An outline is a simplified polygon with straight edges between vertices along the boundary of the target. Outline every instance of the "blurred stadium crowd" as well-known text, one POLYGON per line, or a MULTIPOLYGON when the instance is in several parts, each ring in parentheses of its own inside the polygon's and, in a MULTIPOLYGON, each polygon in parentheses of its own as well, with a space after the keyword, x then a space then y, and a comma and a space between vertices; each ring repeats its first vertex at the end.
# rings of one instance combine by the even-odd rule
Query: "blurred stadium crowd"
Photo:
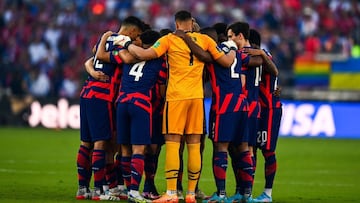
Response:
POLYGON ((120 26, 121 20, 130 15, 135 15, 151 25, 156 31, 165 28, 175 29, 173 16, 176 11, 183 9, 190 10, 202 28, 218 22, 231 23, 235 21, 245 21, 261 32, 263 39, 263 48, 270 50, 280 71, 280 85, 285 86, 292 86, 292 65, 296 57, 303 54, 328 53, 359 57, 360 31, 360 2, 356 0, 231 0, 224 1, 218 0, 202 0, 192 1, 174 0, 170 1, 162 0, 46 0, 2 0, 0 4, 0 28, 1 32, 0 47, 0 94, 8 94, 20 96, 29 94, 35 97, 55 97, 78 98, 80 89, 86 76, 83 64, 91 54, 91 50, 102 33, 108 30, 117 32, 120 26))

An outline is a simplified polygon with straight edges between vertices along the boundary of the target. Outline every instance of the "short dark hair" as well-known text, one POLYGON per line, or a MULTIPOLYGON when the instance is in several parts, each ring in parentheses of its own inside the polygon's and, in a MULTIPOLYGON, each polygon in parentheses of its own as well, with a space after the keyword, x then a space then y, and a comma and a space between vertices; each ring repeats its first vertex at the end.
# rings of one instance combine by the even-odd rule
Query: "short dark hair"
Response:
POLYGON ((218 22, 220 23, 215 23, 212 27, 216 30, 218 38, 217 41, 220 43, 227 40, 228 36, 227 38, 227 24, 222 22, 218 22))
POLYGON ((254 29, 250 29, 249 33, 250 32, 249 40, 250 44, 254 44, 260 47, 261 43, 261 36, 259 32, 254 29))
POLYGON ((143 22, 143 30, 141 31, 151 30, 151 28, 150 24, 143 22))
POLYGON ((187 11, 183 10, 178 11, 175 15, 175 21, 186 21, 192 19, 191 13, 187 11))
POLYGON ((140 36, 140 38, 143 44, 150 45, 154 44, 160 37, 160 33, 156 31, 152 30, 147 30, 143 32, 140 36))
POLYGON ((168 34, 174 32, 172 30, 168 28, 163 28, 165 29, 162 29, 159 31, 161 36, 164 36, 168 34))
POLYGON ((144 31, 144 22, 138 18, 134 16, 130 16, 126 17, 122 22, 122 25, 127 26, 128 26, 132 25, 137 27, 141 30, 144 31))
POLYGON ((200 29, 200 33, 205 34, 209 33, 210 32, 216 32, 216 30, 212 27, 205 27, 200 29))
POLYGON ((249 39, 249 35, 250 35, 249 31, 250 27, 248 23, 244 22, 236 22, 232 24, 227 28, 227 31, 231 29, 235 34, 235 35, 239 35, 240 33, 243 34, 243 35, 245 39, 249 39))
POLYGON ((216 23, 212 26, 216 31, 218 35, 223 34, 226 36, 227 36, 226 29, 227 31, 227 25, 226 23, 218 22, 220 23, 216 23))
POLYGON ((200 33, 205 34, 209 36, 214 40, 217 42, 219 40, 217 39, 218 37, 216 30, 212 27, 206 27, 201 29, 200 28, 200 33))

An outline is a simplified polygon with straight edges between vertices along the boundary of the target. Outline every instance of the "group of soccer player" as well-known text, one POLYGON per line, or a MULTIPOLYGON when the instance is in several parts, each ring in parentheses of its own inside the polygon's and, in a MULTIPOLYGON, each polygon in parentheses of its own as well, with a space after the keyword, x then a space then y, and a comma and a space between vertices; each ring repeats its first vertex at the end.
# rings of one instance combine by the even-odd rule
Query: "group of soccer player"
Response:
POLYGON ((160 203, 176 203, 182 198, 187 203, 195 203, 197 198, 202 198, 204 202, 214 203, 227 202, 272 202, 272 190, 276 169, 276 160, 275 151, 282 111, 277 84, 278 71, 268 52, 260 49, 261 39, 260 34, 245 22, 237 22, 230 24, 218 23, 211 27, 199 28, 190 12, 182 10, 175 14, 176 31, 163 30, 159 32, 151 30, 150 26, 133 16, 124 19, 118 32, 105 32, 93 50, 93 56, 84 63, 89 76, 81 90, 80 107, 80 145, 77 158, 79 188, 76 195, 76 199, 113 200, 126 199, 130 202, 141 203, 149 202, 160 203), (212 89, 212 100, 210 112, 208 136, 213 142, 213 173, 217 190, 211 197, 205 197, 197 187, 202 168, 205 131, 204 92, 204 82, 209 79, 212 89), (265 162, 265 190, 258 198, 252 198, 252 190, 256 165, 256 149, 261 149, 265 162), (166 194, 159 195, 154 182, 160 150, 165 143, 165 162, 166 194), (227 196, 225 185, 229 154, 236 179, 236 190, 233 196, 227 196), (182 152, 186 144, 188 152, 187 168, 188 182, 186 197, 183 197, 181 184, 183 169, 182 152), (145 171, 144 187, 141 194, 139 187, 145 171), (90 180, 93 175, 94 188, 90 191, 90 180))

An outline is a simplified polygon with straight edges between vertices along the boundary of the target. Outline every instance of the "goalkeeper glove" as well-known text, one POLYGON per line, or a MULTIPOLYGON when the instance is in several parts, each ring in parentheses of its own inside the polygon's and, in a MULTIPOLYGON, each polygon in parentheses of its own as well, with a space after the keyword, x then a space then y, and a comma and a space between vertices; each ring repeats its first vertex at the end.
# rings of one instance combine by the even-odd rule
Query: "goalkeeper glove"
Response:
POLYGON ((119 35, 114 38, 114 43, 115 45, 119 45, 125 48, 126 50, 128 47, 132 42, 130 37, 123 35, 119 35))
POLYGON ((237 50, 238 48, 236 44, 233 40, 227 40, 229 41, 225 41, 220 44, 222 44, 228 48, 228 49, 233 50, 237 50))

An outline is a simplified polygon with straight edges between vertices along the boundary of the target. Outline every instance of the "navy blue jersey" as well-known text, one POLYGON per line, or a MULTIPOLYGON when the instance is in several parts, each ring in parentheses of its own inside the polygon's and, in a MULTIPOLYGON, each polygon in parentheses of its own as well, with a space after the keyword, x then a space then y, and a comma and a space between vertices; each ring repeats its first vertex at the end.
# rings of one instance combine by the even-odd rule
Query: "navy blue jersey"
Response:
POLYGON ((151 100, 152 108, 152 132, 151 143, 161 145, 165 143, 164 137, 162 133, 162 123, 163 111, 165 102, 165 98, 161 95, 160 86, 166 84, 167 74, 167 68, 165 67, 164 66, 162 70, 160 70, 159 78, 158 83, 157 81, 152 89, 152 96, 151 100))
MULTIPOLYGON (((161 85, 166 85, 167 75, 167 67, 163 65, 162 68, 159 73, 159 78, 152 89, 152 96, 151 100, 153 112, 153 115, 162 115, 164 106, 165 98, 161 95, 160 88, 161 85)), ((164 59, 165 61, 165 58, 164 59)))
POLYGON ((151 60, 139 62, 134 64, 123 64, 123 73, 119 95, 116 102, 123 102, 133 103, 138 106, 146 110, 150 113, 152 113, 151 105, 152 89, 158 80, 164 77, 159 77, 165 67, 165 62, 163 58, 160 58, 151 60))
MULTIPOLYGON (((249 117, 255 117, 259 118, 260 116, 260 105, 258 101, 259 93, 259 88, 261 77, 261 73, 262 69, 261 66, 251 67, 253 66, 248 66, 244 65, 242 70, 243 70, 246 76, 246 79, 245 92, 249 105, 249 117)), ((246 48, 252 48, 250 47, 243 47, 246 48)))
MULTIPOLYGON (((105 73, 105 74, 109 76, 109 80, 105 82, 97 80, 89 75, 83 86, 80 96, 83 98, 95 98, 113 102, 116 99, 119 87, 121 75, 121 68, 122 62, 120 58, 116 58, 112 57, 112 62, 108 63, 96 59, 96 53, 94 59, 94 69, 97 71, 101 71, 105 73)), ((108 38, 106 44, 106 51, 116 52, 123 49, 113 44, 113 38, 118 34, 114 34, 108 38)), ((98 41, 96 48, 96 52, 98 47, 99 43, 98 41)))
POLYGON ((219 114, 223 114, 229 112, 234 112, 247 110, 247 105, 248 104, 244 105, 244 95, 242 91, 241 74, 241 69, 243 65, 247 65, 249 61, 249 56, 241 51, 236 52, 236 57, 233 64, 232 64, 231 68, 225 68, 220 65, 216 63, 208 64, 207 67, 210 77, 210 81, 212 88, 212 109, 215 113, 219 114))
MULTIPOLYGON (((271 108, 269 109, 276 108, 280 108, 281 106, 280 98, 274 95, 273 93, 276 89, 278 85, 278 77, 269 73, 264 67, 261 77, 260 87, 259 98, 260 103, 262 108, 271 108)), ((270 54, 266 51, 265 51, 270 58, 272 58, 270 54)))
POLYGON ((157 82, 152 89, 152 95, 151 100, 153 112, 155 114, 162 115, 164 106, 165 99, 161 96, 160 89, 160 85, 164 85, 158 82, 157 82))

